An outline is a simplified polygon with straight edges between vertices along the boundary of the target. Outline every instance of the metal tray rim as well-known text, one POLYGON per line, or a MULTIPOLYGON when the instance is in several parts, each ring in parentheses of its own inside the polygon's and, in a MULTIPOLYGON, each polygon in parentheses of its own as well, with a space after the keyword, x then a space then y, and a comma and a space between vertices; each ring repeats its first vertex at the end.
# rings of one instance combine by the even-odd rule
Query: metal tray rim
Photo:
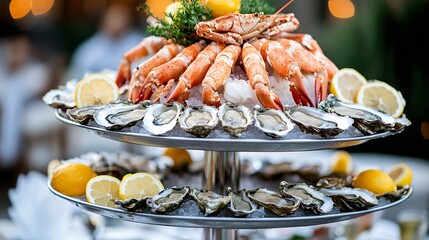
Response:
POLYGON ((317 216, 284 217, 268 218, 245 218, 223 217, 204 217, 188 216, 168 215, 130 212, 120 209, 101 206, 89 203, 78 198, 70 197, 60 193, 54 189, 48 180, 48 188, 53 194, 68 201, 73 203, 80 208, 105 216, 139 223, 183 227, 211 228, 234 229, 271 228, 294 227, 316 225, 336 222, 351 219, 375 212, 390 208, 400 204, 408 199, 413 194, 413 188, 412 186, 406 194, 398 200, 389 204, 360 211, 319 215, 317 216), (139 219, 145 219, 140 222, 139 219))
POLYGON ((139 133, 117 131, 113 131, 102 128, 80 124, 68 118, 62 110, 58 109, 55 114, 58 119, 63 122, 70 125, 80 127, 91 131, 103 137, 113 140, 136 144, 159 147, 168 147, 183 148, 195 150, 233 151, 254 152, 260 151, 265 152, 277 152, 300 151, 327 149, 346 147, 361 144, 369 140, 386 137, 396 134, 395 132, 384 132, 371 135, 361 136, 349 138, 310 139, 245 139, 241 138, 233 139, 211 138, 192 138, 177 136, 161 136, 139 133))

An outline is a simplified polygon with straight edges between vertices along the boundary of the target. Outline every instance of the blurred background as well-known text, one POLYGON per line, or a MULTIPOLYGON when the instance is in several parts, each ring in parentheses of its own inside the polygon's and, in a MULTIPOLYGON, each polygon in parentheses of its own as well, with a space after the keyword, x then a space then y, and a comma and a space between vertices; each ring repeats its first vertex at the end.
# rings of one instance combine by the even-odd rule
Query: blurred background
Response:
MULTIPOLYGON (((18 174, 34 170, 44 173, 50 159, 66 159, 90 151, 108 151, 135 150, 140 148, 107 140, 92 135, 83 130, 69 127, 55 119, 52 109, 42 103, 41 97, 50 89, 58 86, 73 78, 81 78, 85 73, 117 68, 124 52, 138 43, 145 35, 146 15, 136 9, 141 0, 2 0, 0 6, 0 218, 7 218, 7 189, 14 187, 18 174)), ((298 32, 309 33, 318 41, 327 56, 340 68, 347 67, 354 68, 368 79, 383 80, 402 92, 407 104, 404 112, 413 123, 400 134, 383 139, 374 140, 362 145, 345 149, 351 152, 372 153, 383 153, 401 156, 416 157, 429 160, 429 73, 427 66, 429 51, 429 0, 361 0, 357 1, 341 0, 320 1, 308 0, 298 0, 284 11, 295 13, 301 24, 298 32)), ((170 1, 147 0, 154 12, 161 14, 170 1)), ((278 9, 284 1, 272 1, 278 9)))

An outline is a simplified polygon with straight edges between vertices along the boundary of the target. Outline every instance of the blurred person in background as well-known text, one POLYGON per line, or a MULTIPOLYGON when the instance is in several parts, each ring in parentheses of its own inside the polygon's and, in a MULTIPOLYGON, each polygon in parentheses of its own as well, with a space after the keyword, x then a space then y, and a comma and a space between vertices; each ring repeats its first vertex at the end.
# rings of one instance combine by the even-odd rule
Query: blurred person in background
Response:
POLYGON ((132 9, 131 8, 121 4, 113 4, 106 9, 102 18, 100 26, 100 30, 78 47, 72 57, 67 81, 68 80, 74 78, 82 78, 86 72, 99 72, 106 69, 116 70, 122 58, 123 54, 141 41, 143 36, 141 33, 132 29, 132 9))
POLYGON ((48 84, 49 80, 49 69, 43 64, 32 57, 31 50, 31 43, 28 37, 23 33, 17 30, 0 41, 0 137, 0 168, 8 169, 16 166, 21 153, 20 149, 22 141, 22 128, 24 117, 24 110, 27 104, 42 93, 48 84))

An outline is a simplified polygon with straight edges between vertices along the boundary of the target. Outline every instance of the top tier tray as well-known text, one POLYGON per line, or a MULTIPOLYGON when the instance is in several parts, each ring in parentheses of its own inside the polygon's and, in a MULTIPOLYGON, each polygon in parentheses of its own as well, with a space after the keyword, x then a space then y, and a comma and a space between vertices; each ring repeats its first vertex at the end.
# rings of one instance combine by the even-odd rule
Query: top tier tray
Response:
POLYGON ((342 148, 361 144, 369 140, 385 137, 396 134, 392 132, 385 132, 366 136, 355 134, 357 136, 349 136, 341 134, 333 138, 326 139, 314 137, 314 135, 305 134, 298 138, 269 139, 264 137, 258 138, 218 138, 214 137, 200 138, 195 137, 183 131, 184 136, 167 135, 165 136, 157 136, 145 133, 141 133, 133 132, 129 127, 119 131, 108 130, 93 123, 86 125, 80 124, 72 120, 61 110, 57 110, 56 117, 61 121, 67 124, 80 127, 91 131, 98 135, 112 140, 135 144, 158 147, 166 147, 196 150, 224 151, 235 152, 282 152, 303 151, 342 148))

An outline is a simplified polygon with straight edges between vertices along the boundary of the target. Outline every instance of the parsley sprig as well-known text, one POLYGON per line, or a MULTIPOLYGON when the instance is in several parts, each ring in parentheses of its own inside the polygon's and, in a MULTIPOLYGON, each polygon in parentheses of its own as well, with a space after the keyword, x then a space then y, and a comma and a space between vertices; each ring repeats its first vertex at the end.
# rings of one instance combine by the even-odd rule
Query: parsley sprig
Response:
POLYGON ((264 12, 262 13, 269 14, 274 14, 276 11, 276 9, 267 2, 263 0, 241 0, 240 14, 241 13, 246 14, 257 13, 264 12))
MULTIPOLYGON (((202 21, 208 21, 212 19, 212 13, 210 9, 205 6, 201 5, 199 0, 179 0, 182 6, 175 14, 167 13, 166 16, 172 19, 171 24, 163 19, 157 19, 158 21, 156 25, 147 27, 147 32, 150 34, 168 39, 171 39, 174 43, 186 46, 190 45, 198 41, 199 37, 196 35, 194 27, 198 23, 202 21)), ((146 3, 141 5, 138 9, 143 10, 150 16, 155 17, 151 12, 147 4, 146 3)))

